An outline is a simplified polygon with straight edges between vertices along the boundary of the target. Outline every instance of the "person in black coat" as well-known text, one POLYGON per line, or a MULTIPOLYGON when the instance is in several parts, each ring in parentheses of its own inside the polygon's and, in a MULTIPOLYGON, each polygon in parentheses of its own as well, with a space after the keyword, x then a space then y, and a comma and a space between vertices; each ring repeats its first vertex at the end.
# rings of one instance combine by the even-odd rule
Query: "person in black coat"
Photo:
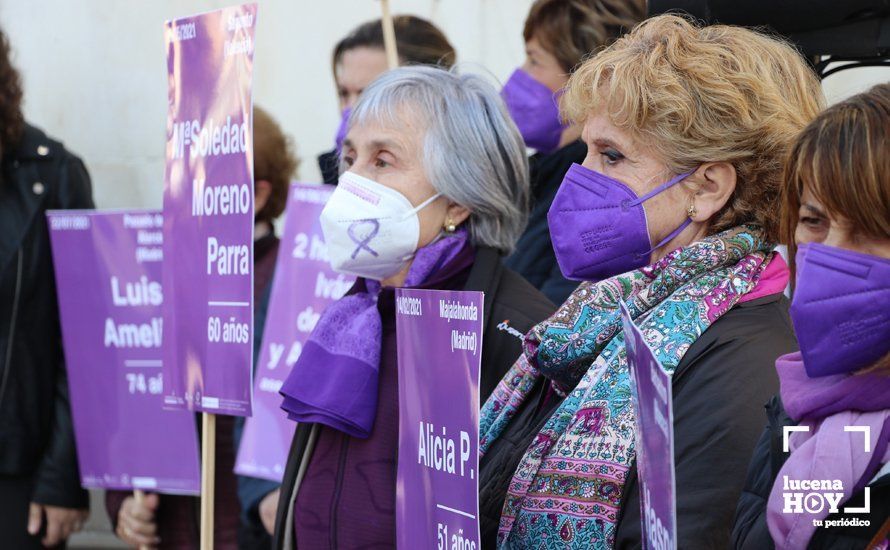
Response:
POLYGON ((559 269, 550 239, 547 215, 565 174, 572 164, 581 164, 587 154, 587 146, 580 138, 582 129, 576 124, 562 125, 556 105, 559 93, 573 71, 587 55, 609 44, 644 18, 646 13, 645 0, 618 1, 590 0, 583 2, 564 0, 539 0, 533 4, 525 22, 523 33, 527 55, 525 62, 506 85, 503 95, 527 146, 537 151, 529 159, 532 196, 529 224, 517 243, 516 250, 506 261, 506 265, 519 273, 555 303, 562 303, 579 283, 565 278, 559 269), (513 92, 517 79, 544 94, 553 96, 553 102, 535 102, 533 94, 513 92))
MULTIPOLYGON (((341 119, 335 138, 335 148, 318 156, 318 163, 323 183, 337 185, 340 169, 340 147, 345 134, 348 116, 362 92, 371 82, 388 69, 384 46, 384 40, 381 20, 377 19, 363 24, 353 30, 336 44, 332 56, 332 71, 337 90, 341 119)), ((393 17, 393 23, 400 66, 413 65, 432 65, 450 68, 456 63, 456 52, 442 31, 430 22, 415 16, 403 15, 393 17)))
POLYGON ((24 121, 21 110, 22 93, 18 74, 10 63, 8 41, 0 30, 0 190, 0 531, 3 547, 21 549, 57 546, 82 527, 88 513, 88 496, 80 484, 59 321, 48 229, 44 213, 50 209, 93 208, 90 178, 81 160, 66 150, 63 145, 24 121))
POLYGON ((797 274, 791 313, 802 353, 779 358, 776 364, 782 390, 766 404, 767 426, 754 452, 736 512, 732 546, 739 549, 860 549, 886 546, 890 532, 890 317, 886 307, 890 294, 886 274, 890 272, 890 166, 890 84, 883 84, 826 109, 800 134, 785 175, 783 216, 784 236, 792 255, 797 248, 797 274), (830 491, 838 501, 834 507, 816 507, 825 491, 803 489, 800 482, 831 480, 830 491), (863 434, 845 431, 851 425, 868 427, 868 450, 863 447, 863 434), (785 427, 800 426, 808 431, 786 435, 785 427), (806 495, 806 508, 796 507, 792 499, 806 495))

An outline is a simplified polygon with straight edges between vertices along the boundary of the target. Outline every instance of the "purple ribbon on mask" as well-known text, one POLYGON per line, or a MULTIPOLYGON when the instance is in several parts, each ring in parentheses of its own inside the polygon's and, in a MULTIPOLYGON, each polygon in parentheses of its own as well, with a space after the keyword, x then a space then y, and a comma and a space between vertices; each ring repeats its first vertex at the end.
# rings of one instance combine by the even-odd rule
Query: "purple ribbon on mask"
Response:
POLYGON ((368 244, 379 232, 380 224, 378 220, 374 219, 363 219, 352 222, 347 231, 349 236, 357 245, 351 256, 354 260, 361 250, 366 250, 376 258, 379 254, 371 248, 368 244), (362 237, 356 234, 357 228, 364 224, 371 224, 372 228, 366 236, 362 237))

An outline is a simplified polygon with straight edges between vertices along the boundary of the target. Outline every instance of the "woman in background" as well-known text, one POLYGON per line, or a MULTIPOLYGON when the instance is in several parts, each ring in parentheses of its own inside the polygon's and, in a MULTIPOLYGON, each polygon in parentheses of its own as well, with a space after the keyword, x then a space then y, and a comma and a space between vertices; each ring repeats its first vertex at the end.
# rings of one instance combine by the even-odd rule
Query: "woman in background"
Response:
MULTIPOLYGON (((318 156, 318 162, 324 184, 337 184, 340 170, 340 148, 345 135, 350 112, 363 91, 381 74, 388 70, 381 19, 362 24, 336 44, 332 58, 332 69, 337 90, 341 119, 335 138, 335 149, 318 156)), ((450 68, 456 63, 456 52, 442 31, 428 21, 410 14, 393 17, 393 23, 400 66, 415 65, 430 65, 450 68)))
POLYGON ((890 405, 890 84, 882 84, 827 109, 802 132, 791 153, 784 184, 783 235, 796 259, 796 281, 790 313, 801 350, 775 361, 782 389, 767 405, 768 426, 756 449, 738 507, 733 535, 735 549, 860 549, 887 542, 890 531, 890 405), (827 505, 817 513, 809 513, 810 503, 801 500, 802 509, 786 509, 786 498, 818 491, 794 490, 803 481, 840 481, 829 493, 843 493, 833 513, 827 505), (788 438, 789 452, 782 449, 786 426, 805 426, 807 432, 795 432, 788 438), (864 426, 869 433, 845 431, 845 426, 864 426), (870 512, 846 513, 845 508, 862 508, 868 503, 870 512))
POLYGON ((608 45, 643 19, 646 12, 646 0, 539 0, 532 5, 523 29, 526 53, 525 62, 512 75, 501 92, 528 148, 537 151, 530 158, 531 212, 528 226, 517 244, 516 251, 505 263, 523 276, 555 303, 562 303, 579 283, 565 278, 559 269, 550 239, 547 214, 562 180, 571 165, 582 163, 587 153, 587 146, 581 138, 581 125, 562 121, 558 107, 559 98, 572 73, 586 57, 608 45))

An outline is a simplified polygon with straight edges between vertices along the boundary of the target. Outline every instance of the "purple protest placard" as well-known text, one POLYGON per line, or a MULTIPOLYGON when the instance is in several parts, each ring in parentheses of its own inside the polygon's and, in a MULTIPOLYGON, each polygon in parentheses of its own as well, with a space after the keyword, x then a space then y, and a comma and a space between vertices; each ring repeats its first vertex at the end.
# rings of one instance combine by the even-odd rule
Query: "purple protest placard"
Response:
POLYGON ((338 274, 331 269, 319 221, 319 215, 333 190, 333 186, 293 183, 290 188, 283 233, 263 333, 262 345, 256 369, 255 396, 252 418, 247 419, 242 437, 235 468, 236 473, 281 482, 295 425, 281 409, 280 389, 300 355, 302 347, 326 306, 342 296, 352 285, 354 278, 338 274))
POLYGON ((676 532, 676 497, 671 376, 664 369, 647 343, 640 329, 634 324, 628 311, 622 302, 621 311, 628 363, 634 390, 634 406, 636 414, 636 456, 641 495, 642 529, 642 543, 644 549, 665 550, 677 548, 676 532))
POLYGON ((82 483, 85 487, 117 489, 139 489, 178 494, 197 494, 199 490, 199 464, 195 418, 190 412, 163 410, 162 341, 162 303, 165 297, 161 284, 162 238, 162 217, 160 211, 120 212, 50 211, 48 215, 75 436, 82 483))
POLYGON ((480 549, 478 504, 479 377, 481 364, 483 325, 483 293, 475 292, 398 289, 396 293, 399 379, 399 451, 396 496, 397 547, 403 550, 422 548, 457 549, 480 549))
POLYGON ((249 415, 251 411, 253 304, 252 292, 254 215, 252 109, 251 84, 256 4, 248 4, 167 22, 165 27, 168 73, 168 110, 165 182, 164 187, 164 287, 168 297, 164 305, 164 346, 165 405, 171 408, 183 408, 221 414, 249 415))

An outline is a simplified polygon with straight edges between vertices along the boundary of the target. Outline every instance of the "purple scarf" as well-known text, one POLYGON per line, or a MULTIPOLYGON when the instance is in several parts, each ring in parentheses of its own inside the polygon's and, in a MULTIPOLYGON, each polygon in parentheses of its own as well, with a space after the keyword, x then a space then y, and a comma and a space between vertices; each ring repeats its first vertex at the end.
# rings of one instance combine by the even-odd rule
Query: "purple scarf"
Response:
MULTIPOLYGON (((780 380, 782 401, 790 418, 809 428, 809 432, 794 432, 789 439, 790 456, 780 470, 769 497, 767 519, 770 532, 778 549, 805 549, 816 529, 813 520, 824 520, 829 514, 829 505, 817 513, 783 513, 785 502, 785 478, 795 483, 799 480, 839 480, 843 488, 832 492, 842 492, 843 496, 837 506, 842 512, 844 503, 867 484, 882 465, 890 460, 890 377, 876 374, 853 375, 847 374, 808 378, 800 354, 796 352, 779 358, 776 365, 780 380), (864 452, 864 433, 843 431, 845 426, 869 426, 871 452, 864 452)), ((790 488, 787 492, 821 492, 790 488)))
MULTIPOLYGON (((381 347, 382 323, 377 303, 381 286, 378 281, 364 280, 364 290, 343 297, 325 310, 305 345, 300 356, 282 387, 280 392, 283 397, 282 407, 293 421, 324 424, 354 437, 368 438, 374 425, 378 393, 378 381, 381 347)), ((408 273, 404 287, 419 286, 451 261, 467 243, 467 232, 462 230, 447 236, 417 251, 408 273)))

